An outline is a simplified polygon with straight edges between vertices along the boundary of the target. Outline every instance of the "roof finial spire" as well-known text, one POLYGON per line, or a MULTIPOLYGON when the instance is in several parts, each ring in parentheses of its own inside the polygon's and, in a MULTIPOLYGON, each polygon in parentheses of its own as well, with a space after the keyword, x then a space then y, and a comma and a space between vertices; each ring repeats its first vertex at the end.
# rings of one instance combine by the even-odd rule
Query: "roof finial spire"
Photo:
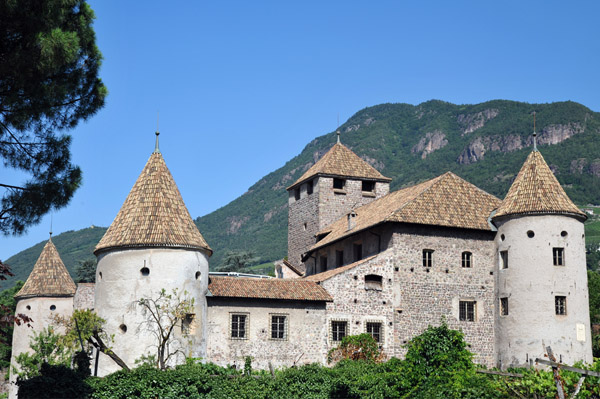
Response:
POLYGON ((337 119, 337 132, 336 130, 337 138, 337 143, 340 144, 340 138, 339 121, 339 114, 338 112, 337 119))
POLYGON ((49 240, 51 240, 53 232, 51 231, 53 230, 52 226, 53 222, 53 216, 51 212, 50 230, 49 235, 49 240))
POLYGON ((156 137, 156 141, 154 153, 160 153, 159 146, 159 113, 157 110, 157 128, 155 133, 156 137))
POLYGON ((534 120, 533 138, 533 151, 536 152, 537 150, 537 142, 536 135, 537 137, 536 128, 536 113, 534 110, 533 114, 534 120))

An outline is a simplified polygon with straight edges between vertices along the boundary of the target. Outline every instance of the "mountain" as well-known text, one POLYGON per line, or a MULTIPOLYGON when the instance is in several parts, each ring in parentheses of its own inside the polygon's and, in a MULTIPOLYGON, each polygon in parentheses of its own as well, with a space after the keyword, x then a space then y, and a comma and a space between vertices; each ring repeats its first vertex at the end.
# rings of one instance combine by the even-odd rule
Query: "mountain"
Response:
MULTIPOLYGON (((536 115, 537 144, 541 152, 572 200, 579 204, 600 204, 600 114, 574 102, 534 104, 502 100, 496 100, 474 105, 457 105, 435 99, 418 105, 402 104, 383 104, 366 108, 358 112, 340 127, 342 142, 386 176, 393 178, 391 185, 392 190, 418 183, 446 172, 451 171, 498 197, 503 197, 532 147, 533 111, 536 115)), ((336 141, 336 134, 332 132, 312 140, 302 152, 280 168, 262 178, 237 199, 209 214, 194 220, 215 254, 210 259, 211 268, 219 267, 226 250, 251 250, 265 262, 283 258, 287 251, 287 188, 321 157, 336 141)), ((78 248, 88 247, 86 254, 64 253, 58 241, 62 234, 55 238, 55 243, 70 271, 76 264, 77 256, 88 256, 101 235, 93 243, 88 228, 80 231, 91 240, 86 245, 77 236, 79 232, 65 232, 78 248)), ((42 245, 38 245, 14 256, 6 262, 16 270, 27 265, 29 271, 42 245), (23 252, 28 252, 27 260, 23 261, 23 252)))

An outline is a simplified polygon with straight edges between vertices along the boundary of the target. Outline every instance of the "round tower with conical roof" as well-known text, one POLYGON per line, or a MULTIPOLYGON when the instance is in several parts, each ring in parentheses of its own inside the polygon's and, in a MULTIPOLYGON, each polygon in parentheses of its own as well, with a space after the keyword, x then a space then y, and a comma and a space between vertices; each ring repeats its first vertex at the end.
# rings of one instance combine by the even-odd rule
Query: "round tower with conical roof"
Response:
MULTIPOLYGON (((173 338, 179 342, 179 348, 185 356, 204 357, 206 352, 206 295, 208 291, 208 259, 212 251, 195 225, 159 150, 157 134, 157 145, 113 222, 95 249, 98 262, 96 274, 95 308, 99 316, 106 320, 105 331, 114 335, 113 351, 130 366, 134 366, 136 360, 145 355, 156 354, 157 338, 145 322, 147 318, 135 303, 143 298, 157 298, 160 291, 164 289, 169 295, 176 288, 181 295, 194 300, 194 312, 184 315, 184 322, 179 322, 173 331, 173 338)), ((99 364, 99 375, 105 375, 120 368, 110 359, 103 355, 99 364)))
MULTIPOLYGON (((29 317, 32 321, 29 325, 22 323, 14 325, 12 348, 11 365, 17 367, 16 358, 20 353, 31 352, 30 345, 31 338, 49 326, 54 325, 56 316, 67 318, 73 314, 73 300, 76 290, 76 286, 60 257, 56 248, 50 238, 45 245, 26 282, 15 296, 17 302, 16 309, 16 314, 23 314, 29 317)), ((11 383, 10 398, 16 397, 16 386, 11 383)), ((17 374, 11 372, 11 382, 15 383, 17 374)))
POLYGON ((585 250, 584 223, 586 217, 568 197, 539 152, 535 150, 529 155, 492 220, 498 229, 496 239, 498 251, 496 340, 499 366, 503 368, 525 364, 530 359, 543 358, 547 347, 551 347, 557 359, 570 364, 579 361, 592 362, 591 339, 585 250))

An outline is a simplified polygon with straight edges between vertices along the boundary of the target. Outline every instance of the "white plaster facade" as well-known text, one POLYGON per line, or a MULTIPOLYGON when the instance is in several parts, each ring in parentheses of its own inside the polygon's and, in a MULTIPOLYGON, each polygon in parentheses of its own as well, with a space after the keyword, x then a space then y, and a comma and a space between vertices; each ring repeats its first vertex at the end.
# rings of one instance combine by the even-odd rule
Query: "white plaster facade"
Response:
MULTIPOLYGON (((180 294, 187 292, 187 296, 194 299, 195 310, 193 334, 182 336, 181 329, 175 330, 175 336, 184 347, 185 355, 191 357, 206 357, 206 321, 207 317, 206 298, 208 287, 208 255, 205 251, 170 248, 129 249, 120 248, 116 250, 98 253, 98 263, 96 275, 95 308, 99 316, 106 320, 105 330, 109 334, 115 334, 113 346, 115 352, 131 367, 135 366, 135 361, 144 355, 155 353, 156 339, 148 329, 142 326, 146 318, 135 304, 140 298, 155 298, 163 288, 169 293, 176 288, 180 294)), ((108 356, 100 355, 99 372, 100 377, 120 369, 108 356)))

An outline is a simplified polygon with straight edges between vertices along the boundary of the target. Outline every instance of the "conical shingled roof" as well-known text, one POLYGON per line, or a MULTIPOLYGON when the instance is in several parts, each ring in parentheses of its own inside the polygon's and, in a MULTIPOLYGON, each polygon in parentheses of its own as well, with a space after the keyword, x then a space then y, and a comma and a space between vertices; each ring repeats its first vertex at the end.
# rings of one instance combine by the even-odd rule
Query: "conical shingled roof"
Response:
POLYGON ((32 297, 63 297, 74 296, 76 290, 76 286, 63 263, 54 244, 50 238, 44 247, 40 255, 24 285, 14 297, 18 299, 32 297))
POLYGON ((382 223, 393 222, 430 225, 482 230, 492 230, 488 218, 492 211, 498 207, 501 201, 497 198, 463 179, 451 172, 447 172, 442 175, 414 186, 409 187, 393 192, 355 210, 354 227, 348 230, 347 216, 342 217, 316 235, 329 233, 311 248, 311 251, 358 232, 382 223))
POLYGON ((380 181, 391 181, 391 179, 382 175, 381 173, 359 157, 352 151, 338 142, 317 162, 302 175, 295 183, 288 187, 288 190, 315 176, 320 175, 338 176, 342 177, 370 179, 380 181))
POLYGON ((495 213, 494 218, 508 215, 523 214, 571 214, 579 217, 586 218, 585 214, 571 201, 550 169, 539 151, 533 151, 528 157, 511 186, 505 198, 495 213))
POLYGON ((95 253, 114 248, 125 247, 139 248, 144 247, 161 247, 199 249, 206 250, 212 255, 212 251, 195 225, 185 205, 174 180, 160 152, 155 151, 150 157, 113 222, 95 249, 95 253))

